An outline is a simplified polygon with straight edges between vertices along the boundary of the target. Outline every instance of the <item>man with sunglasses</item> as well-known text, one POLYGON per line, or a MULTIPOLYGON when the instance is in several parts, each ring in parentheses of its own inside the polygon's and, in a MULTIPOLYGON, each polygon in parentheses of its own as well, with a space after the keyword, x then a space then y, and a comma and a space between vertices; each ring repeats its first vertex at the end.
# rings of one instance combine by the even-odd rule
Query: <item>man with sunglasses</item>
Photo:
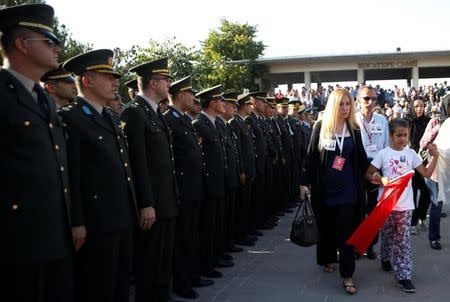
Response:
POLYGON ((167 98, 172 78, 168 69, 168 58, 163 58, 154 61, 148 62, 133 67, 128 71, 136 73, 139 92, 132 102, 128 103, 121 116, 123 128, 127 136, 130 150, 130 158, 135 180, 138 206, 140 211, 140 229, 135 232, 135 248, 134 269, 136 282, 135 302, 159 301, 169 301, 170 278, 172 271, 172 262, 175 238, 176 219, 178 215, 178 192, 175 175, 175 169, 172 145, 172 133, 159 107, 159 103, 167 98))
POLYGON ((3 240, 0 250, 0 275, 4 277, 0 285, 0 300, 24 302, 35 301, 73 301, 72 258, 72 243, 70 233, 70 206, 66 151, 63 127, 57 116, 54 102, 48 97, 39 84, 41 77, 58 66, 59 41, 52 31, 54 12, 53 7, 43 4, 33 4, 0 9, 1 52, 4 62, 0 75, 0 127, 2 131, 2 148, 0 148, 0 182, 2 186, 0 193, 0 233, 3 240))
POLYGON ((73 101, 77 93, 75 81, 70 72, 66 71, 62 66, 62 64, 60 64, 57 69, 51 71, 47 73, 41 78, 41 82, 43 82, 45 91, 49 94, 51 98, 55 101, 57 109, 67 105, 73 101))
MULTIPOLYGON (((389 145, 389 132, 387 119, 382 115, 375 113, 374 110, 377 104, 377 91, 371 86, 361 86, 358 92, 358 100, 360 104, 361 110, 356 113, 356 119, 361 131, 362 140, 369 162, 375 157, 378 152, 389 145)), ((369 214, 377 204, 378 190, 378 186, 368 183, 366 188, 367 206, 367 214, 369 214)), ((377 255, 373 248, 373 247, 378 241, 378 235, 368 248, 367 251, 367 257, 370 259, 376 259, 377 255)))

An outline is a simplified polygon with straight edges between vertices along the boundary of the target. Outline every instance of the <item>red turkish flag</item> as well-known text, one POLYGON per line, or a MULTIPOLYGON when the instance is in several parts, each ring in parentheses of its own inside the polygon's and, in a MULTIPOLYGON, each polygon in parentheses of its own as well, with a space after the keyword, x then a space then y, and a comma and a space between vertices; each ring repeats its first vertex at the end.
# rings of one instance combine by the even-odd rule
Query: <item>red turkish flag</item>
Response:
POLYGON ((346 244, 354 246, 357 251, 361 254, 367 250, 367 248, 373 240, 378 232, 389 216, 402 194, 406 188, 414 173, 413 170, 399 177, 392 180, 386 185, 377 205, 374 209, 353 233, 351 237, 347 240, 346 244))

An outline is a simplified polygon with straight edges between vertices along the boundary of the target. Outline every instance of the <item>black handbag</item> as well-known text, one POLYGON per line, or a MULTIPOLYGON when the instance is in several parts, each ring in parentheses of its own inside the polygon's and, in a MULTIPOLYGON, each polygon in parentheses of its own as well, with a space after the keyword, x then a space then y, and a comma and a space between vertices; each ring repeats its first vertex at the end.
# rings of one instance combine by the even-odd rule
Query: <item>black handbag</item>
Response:
POLYGON ((295 244, 304 247, 308 247, 314 245, 319 242, 319 233, 317 224, 311 205, 309 198, 306 196, 304 200, 300 204, 297 211, 296 215, 292 224, 290 235, 290 241, 295 244))

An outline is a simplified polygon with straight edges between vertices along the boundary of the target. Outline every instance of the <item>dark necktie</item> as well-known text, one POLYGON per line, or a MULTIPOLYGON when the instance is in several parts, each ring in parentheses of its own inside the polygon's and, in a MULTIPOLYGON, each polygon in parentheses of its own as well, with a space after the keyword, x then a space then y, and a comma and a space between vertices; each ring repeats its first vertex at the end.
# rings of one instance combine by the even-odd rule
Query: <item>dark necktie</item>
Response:
POLYGON ((49 105, 47 99, 47 98, 43 89, 40 85, 36 83, 34 86, 33 90, 37 93, 37 102, 42 112, 47 119, 49 119, 49 112, 50 114, 49 105))
POLYGON ((115 130, 114 124, 112 120, 110 115, 105 107, 103 107, 102 111, 102 115, 105 120, 111 128, 113 130, 115 130))

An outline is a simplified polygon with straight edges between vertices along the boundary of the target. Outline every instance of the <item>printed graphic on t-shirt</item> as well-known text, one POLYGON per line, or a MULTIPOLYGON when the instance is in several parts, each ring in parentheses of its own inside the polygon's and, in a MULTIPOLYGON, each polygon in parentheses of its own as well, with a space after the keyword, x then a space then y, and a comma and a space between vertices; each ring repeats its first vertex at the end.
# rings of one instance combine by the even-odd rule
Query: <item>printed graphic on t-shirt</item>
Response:
POLYGON ((406 156, 399 156, 401 157, 397 159, 395 158, 391 158, 389 162, 390 164, 391 171, 390 175, 395 177, 400 176, 404 174, 409 171, 411 166, 406 156))

